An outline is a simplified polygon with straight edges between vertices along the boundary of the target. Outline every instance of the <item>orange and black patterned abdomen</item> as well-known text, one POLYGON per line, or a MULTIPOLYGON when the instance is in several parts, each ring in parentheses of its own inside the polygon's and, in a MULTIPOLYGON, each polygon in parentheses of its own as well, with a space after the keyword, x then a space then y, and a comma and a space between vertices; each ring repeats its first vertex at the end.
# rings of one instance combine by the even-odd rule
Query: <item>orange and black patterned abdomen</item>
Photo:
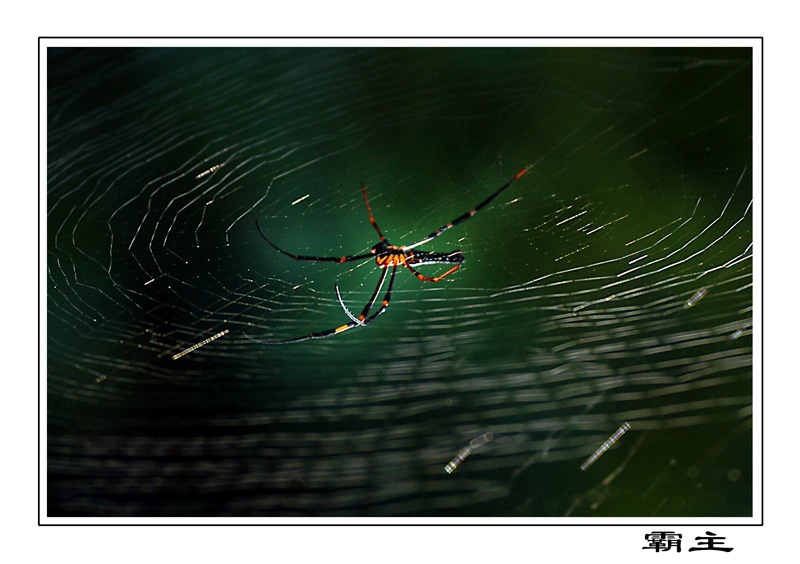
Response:
POLYGON ((377 265, 382 268, 411 265, 438 264, 454 264, 458 265, 462 264, 465 260, 463 253, 459 250, 444 253, 412 250, 406 250, 402 247, 397 247, 381 242, 372 249, 377 265))
POLYGON ((465 262, 465 258, 463 254, 459 249, 445 253, 437 252, 417 251, 409 252, 408 263, 413 265, 432 264, 461 264, 465 262))

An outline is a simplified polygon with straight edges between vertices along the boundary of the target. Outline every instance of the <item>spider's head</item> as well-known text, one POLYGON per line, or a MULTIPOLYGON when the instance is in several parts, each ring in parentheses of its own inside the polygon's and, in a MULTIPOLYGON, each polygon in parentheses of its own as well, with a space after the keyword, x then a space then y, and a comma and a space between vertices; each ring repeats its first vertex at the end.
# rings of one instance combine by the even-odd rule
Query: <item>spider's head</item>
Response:
POLYGON ((372 254, 379 256, 383 255, 389 251, 389 244, 385 241, 381 241, 371 248, 372 254))

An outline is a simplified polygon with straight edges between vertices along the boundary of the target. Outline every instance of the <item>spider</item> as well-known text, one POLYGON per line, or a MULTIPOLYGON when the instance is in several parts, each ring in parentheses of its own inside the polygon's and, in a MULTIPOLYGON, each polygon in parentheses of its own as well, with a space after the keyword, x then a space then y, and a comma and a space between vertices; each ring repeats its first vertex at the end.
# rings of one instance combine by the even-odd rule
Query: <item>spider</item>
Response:
POLYGON ((275 345, 299 342, 311 339, 320 339, 339 334, 355 327, 365 327, 374 321, 389 305, 397 268, 404 267, 411 271, 419 280, 426 282, 438 282, 458 270, 465 261, 463 253, 459 250, 443 253, 418 250, 413 250, 431 241, 449 229, 467 220, 487 205, 532 167, 528 166, 487 198, 472 209, 412 245, 398 246, 391 245, 380 229, 372 213, 364 184, 361 188, 370 221, 381 240, 364 254, 336 257, 324 257, 300 255, 293 254, 280 248, 265 235, 256 218, 256 226, 262 238, 277 251, 295 260, 301 261, 342 263, 365 260, 374 257, 377 265, 382 271, 378 284, 360 315, 356 316, 349 310, 342 300, 338 285, 335 286, 338 302, 351 322, 335 328, 298 337, 279 341, 271 341, 257 340, 261 344, 275 345), (434 277, 427 277, 417 271, 414 266, 437 264, 455 265, 444 273, 434 277), (390 269, 391 274, 387 291, 378 309, 370 314, 390 269))

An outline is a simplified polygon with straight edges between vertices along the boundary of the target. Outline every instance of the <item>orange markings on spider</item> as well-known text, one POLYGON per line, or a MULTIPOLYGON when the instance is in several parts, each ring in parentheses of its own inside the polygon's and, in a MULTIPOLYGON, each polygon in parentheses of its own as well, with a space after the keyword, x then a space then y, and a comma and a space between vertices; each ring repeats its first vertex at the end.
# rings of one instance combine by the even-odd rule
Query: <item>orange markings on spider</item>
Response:
POLYGON ((389 247, 388 250, 391 254, 384 255, 376 254, 376 264, 381 268, 401 266, 405 266, 409 260, 413 260, 414 252, 405 252, 402 248, 394 247, 389 247))
POLYGON ((402 266, 411 271, 419 280, 429 282, 438 282, 459 269, 466 259, 459 249, 446 253, 427 251, 410 251, 433 240, 449 229, 460 224, 473 216, 498 196, 514 182, 525 174, 533 165, 529 165, 470 211, 460 216, 412 245, 396 246, 390 245, 373 216, 364 184, 360 184, 371 224, 379 236, 380 241, 370 249, 369 253, 338 257, 327 257, 296 255, 283 250, 267 238, 256 219, 257 229, 263 239, 277 251, 297 261, 344 263, 363 260, 374 257, 377 265, 381 270, 381 277, 367 304, 357 318, 351 313, 342 300, 337 289, 337 298, 341 307, 351 320, 348 324, 332 329, 286 340, 276 341, 256 340, 265 344, 284 344, 328 337, 340 333, 357 326, 367 326, 388 308, 397 268, 402 266), (432 264, 449 264, 456 265, 439 276, 427 277, 417 271, 414 267, 432 264), (391 267, 391 275, 387 291, 377 311, 371 311, 391 267))

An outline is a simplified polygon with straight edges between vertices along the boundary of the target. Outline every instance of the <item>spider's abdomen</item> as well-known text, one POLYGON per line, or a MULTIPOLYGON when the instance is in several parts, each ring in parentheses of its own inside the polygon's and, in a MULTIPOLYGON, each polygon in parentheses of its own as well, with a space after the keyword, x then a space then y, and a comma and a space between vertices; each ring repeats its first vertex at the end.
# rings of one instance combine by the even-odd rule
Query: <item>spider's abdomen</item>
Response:
POLYGON ((465 258, 463 254, 460 250, 455 250, 447 253, 420 251, 409 252, 406 261, 410 264, 414 264, 418 265, 425 264, 461 264, 465 262, 465 258))

